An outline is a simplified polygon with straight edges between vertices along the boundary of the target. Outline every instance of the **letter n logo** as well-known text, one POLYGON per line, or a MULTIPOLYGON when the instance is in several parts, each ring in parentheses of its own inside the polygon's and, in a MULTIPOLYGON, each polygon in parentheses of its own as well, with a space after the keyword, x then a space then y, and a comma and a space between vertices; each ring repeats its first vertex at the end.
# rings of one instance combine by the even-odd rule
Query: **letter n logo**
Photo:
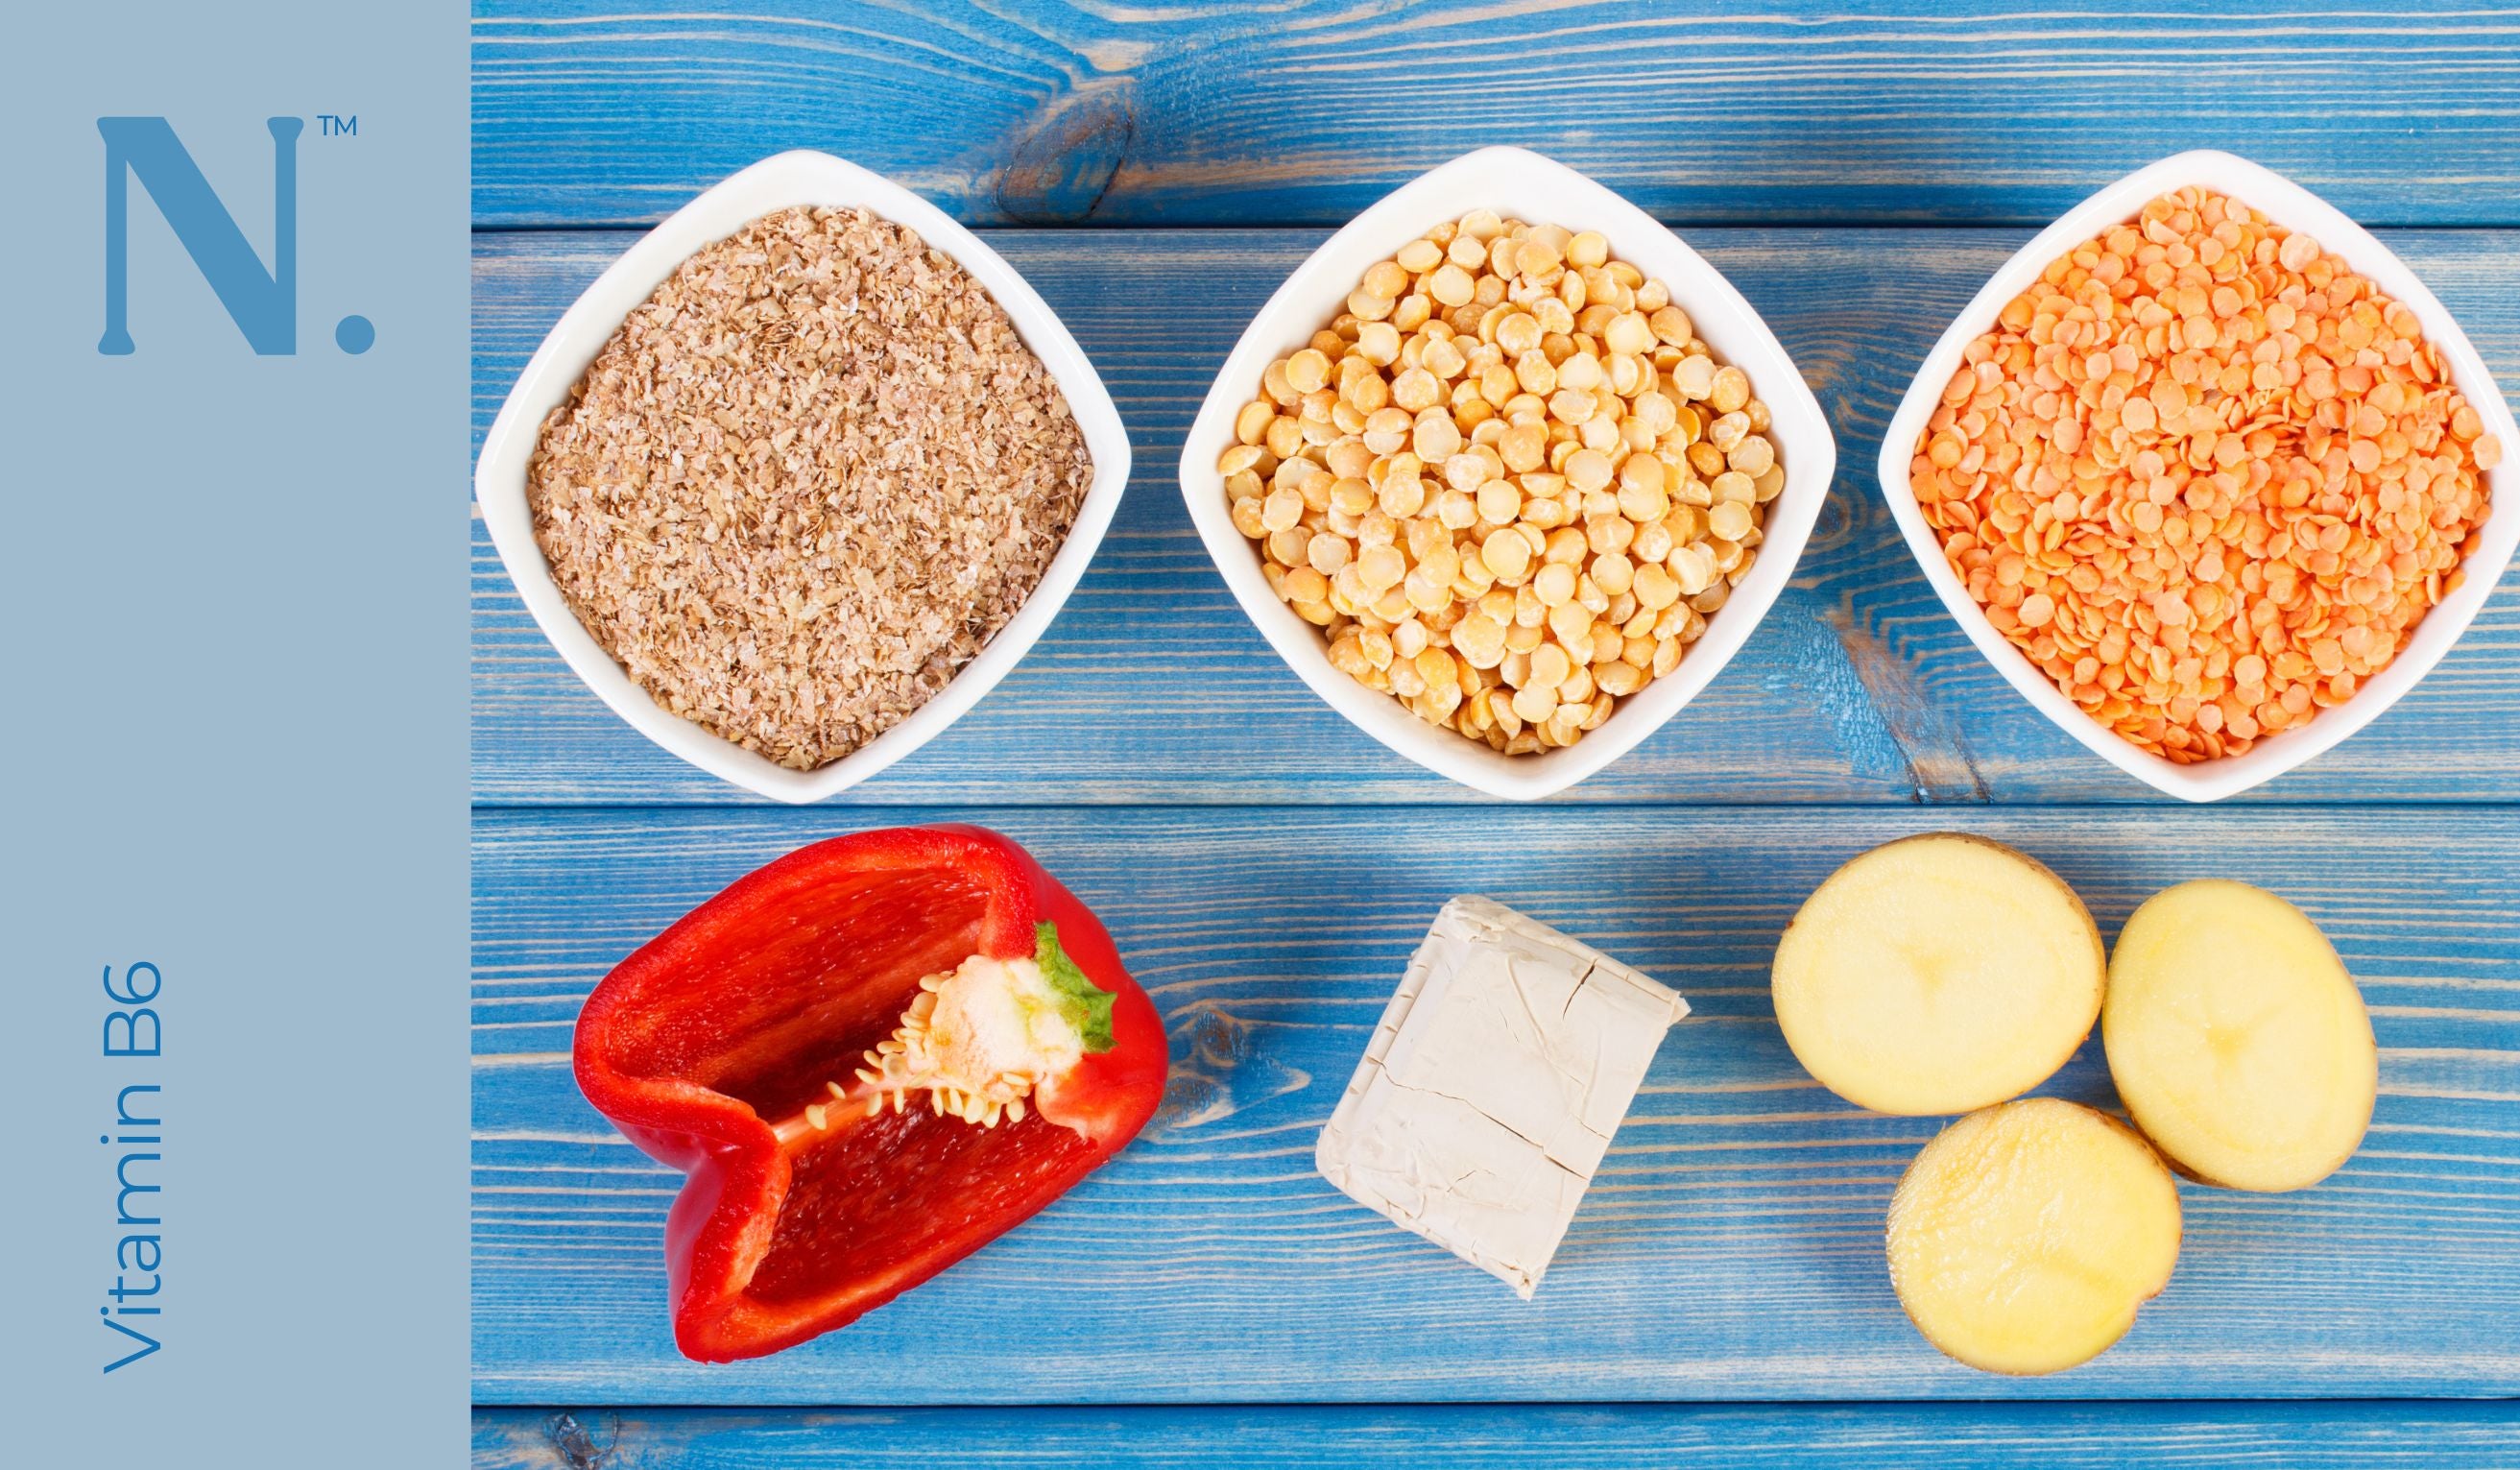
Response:
POLYGON ((108 116, 96 120, 106 146, 106 326, 98 350, 109 355, 131 354, 135 346, 127 329, 128 180, 136 176, 257 355, 292 355, 296 351, 296 143, 304 122, 298 117, 270 117, 266 124, 274 143, 274 263, 268 271, 164 116, 108 116))

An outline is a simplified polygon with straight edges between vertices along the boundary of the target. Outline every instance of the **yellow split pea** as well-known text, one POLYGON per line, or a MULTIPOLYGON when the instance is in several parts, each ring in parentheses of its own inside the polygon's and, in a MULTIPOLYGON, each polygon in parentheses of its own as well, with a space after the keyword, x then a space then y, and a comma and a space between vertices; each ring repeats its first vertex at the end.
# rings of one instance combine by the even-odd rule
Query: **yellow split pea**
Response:
POLYGON ((2137 216, 2060 256, 1970 345, 1913 451, 1911 485, 1952 567, 1996 626, 2093 718, 2143 750, 2182 763, 2234 755, 2345 700, 2395 657, 2416 622, 2459 583, 2489 512, 2486 477, 2504 450, 2455 385, 2414 315, 2308 236, 2282 228, 2240 203, 2193 187, 2150 201, 2137 216))
POLYGON ((1572 744, 1609 716, 1618 701, 1672 670, 1756 559, 1766 507, 1785 483, 1765 405, 1739 367, 1720 364, 1663 283, 1611 256, 1604 237, 1475 211, 1426 232, 1364 273, 1344 311, 1301 348, 1270 364, 1219 463, 1236 527, 1260 547, 1270 587, 1323 632, 1332 665, 1434 724, 1517 756, 1572 744))

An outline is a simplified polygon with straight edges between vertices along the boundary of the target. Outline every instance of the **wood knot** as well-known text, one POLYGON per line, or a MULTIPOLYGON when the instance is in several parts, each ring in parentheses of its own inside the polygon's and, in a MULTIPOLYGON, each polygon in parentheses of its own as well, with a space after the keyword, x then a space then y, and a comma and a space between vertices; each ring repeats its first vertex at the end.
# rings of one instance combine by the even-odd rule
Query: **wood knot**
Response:
POLYGON ((602 1470, 611 1462, 618 1436, 617 1422, 609 1426, 601 1444, 572 1412, 562 1411, 554 1415, 545 1428, 546 1439, 566 1470, 602 1470))
POLYGON ((998 207, 1005 216, 1022 223, 1066 224, 1088 219, 1108 190, 1135 138, 1137 110, 1130 82, 1114 78, 1096 81, 1059 99, 1013 144, 999 171, 994 192, 998 207))
POLYGON ((1836 493, 1832 485, 1824 497, 1806 546, 1806 551, 1834 547, 1843 544, 1852 533, 1856 524, 1856 515, 1849 503, 1850 497, 1836 493))
POLYGON ((1307 1089, 1311 1075, 1261 1054, 1253 1025, 1205 1003, 1194 1006, 1175 1032, 1173 1071, 1157 1121, 1157 1128, 1192 1127, 1232 1117, 1256 1105, 1307 1089))

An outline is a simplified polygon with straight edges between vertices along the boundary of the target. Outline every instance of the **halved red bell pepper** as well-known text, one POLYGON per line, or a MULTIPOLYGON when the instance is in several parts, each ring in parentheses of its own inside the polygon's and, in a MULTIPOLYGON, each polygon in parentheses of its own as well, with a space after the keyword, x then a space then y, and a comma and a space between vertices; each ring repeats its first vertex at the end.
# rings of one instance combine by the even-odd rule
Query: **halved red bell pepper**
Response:
POLYGON ((717 1362, 773 1353, 844 1325, 941 1271, 1048 1205, 1132 1139, 1159 1105, 1169 1060, 1161 1020, 1094 916, 1013 842, 974 827, 869 831, 806 847, 741 879, 629 956, 598 985, 578 1019, 574 1071, 586 1098, 641 1149, 690 1174, 667 1218, 667 1254, 676 1344, 691 1358, 717 1362), (868 1089, 866 1063, 940 978, 976 955, 1056 970, 1097 1008, 1096 1042, 1057 1074, 1034 1079, 1028 1106, 975 1107, 991 1124, 868 1089), (1108 994, 1107 1036, 1098 1017, 1108 994))

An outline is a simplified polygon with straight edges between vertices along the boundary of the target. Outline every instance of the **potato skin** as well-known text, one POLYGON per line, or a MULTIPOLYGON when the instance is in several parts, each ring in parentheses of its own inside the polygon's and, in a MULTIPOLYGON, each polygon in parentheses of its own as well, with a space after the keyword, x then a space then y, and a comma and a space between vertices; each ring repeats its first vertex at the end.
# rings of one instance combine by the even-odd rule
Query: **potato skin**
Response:
MULTIPOLYGON (((2093 959, 2094 985, 2091 1000, 2092 1024, 2069 1041, 2042 1072, 2043 1080, 2063 1067, 2088 1039, 2098 1023, 2105 1000, 2108 948, 2091 911, 2072 887, 2043 861, 2004 843, 1966 832, 1946 830, 1913 834, 1872 847, 1846 859, 1812 890, 1780 935, 1777 952, 1781 954, 1811 913, 1812 899, 1854 865, 1898 848, 1924 843, 1957 842, 1984 849, 2009 858, 2035 873, 2065 899, 2089 940, 2093 959)), ((1791 1029, 1784 1029, 1781 1014, 1779 1020, 1788 1047, 1807 1071, 1818 1080, 1821 1077, 1796 1045, 1791 1029)), ((1850 1098, 1844 1100, 1894 1116, 1936 1116, 1940 1114, 1878 1109, 1850 1098)), ((1992 1106, 2003 1098, 1977 1106, 1992 1106)))

